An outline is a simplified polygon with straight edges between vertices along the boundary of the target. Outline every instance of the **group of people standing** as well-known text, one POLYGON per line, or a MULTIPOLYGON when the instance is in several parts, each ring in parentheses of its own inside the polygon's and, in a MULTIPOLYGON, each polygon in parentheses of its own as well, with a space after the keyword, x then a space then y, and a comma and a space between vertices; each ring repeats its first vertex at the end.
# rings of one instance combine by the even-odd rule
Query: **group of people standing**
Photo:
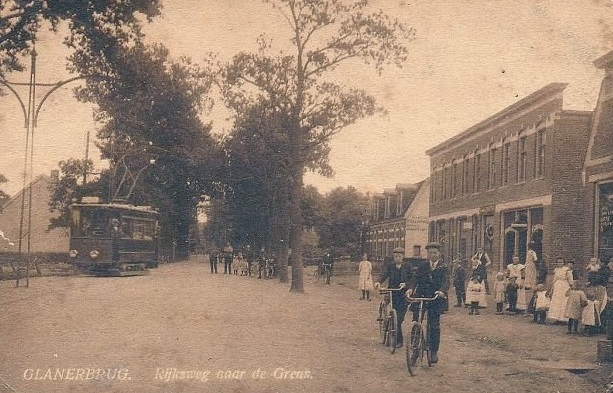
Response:
POLYGON ((223 274, 230 274, 244 276, 256 276, 261 279, 263 277, 268 278, 274 276, 274 264, 273 260, 266 258, 264 250, 262 250, 259 257, 254 260, 249 255, 245 255, 241 252, 234 252, 233 246, 229 243, 221 250, 213 249, 209 252, 210 274, 218 274, 218 265, 223 264, 223 274))
MULTIPOLYGON (((590 335, 597 332, 604 332, 605 318, 607 312, 607 286, 611 272, 610 266, 592 257, 585 269, 586 273, 585 284, 577 278, 579 273, 572 261, 565 261, 562 257, 557 258, 551 285, 547 287, 547 266, 537 256, 532 241, 528 246, 525 262, 521 264, 518 256, 513 256, 512 262, 506 266, 505 270, 497 273, 492 289, 497 315, 505 314, 504 304, 507 304, 506 313, 512 315, 520 313, 533 316, 533 322, 543 324, 547 321, 554 323, 566 323, 570 334, 577 333, 579 324, 583 325, 585 334, 590 335)), ((452 283, 454 287, 457 301, 456 307, 468 307, 470 315, 479 315, 479 309, 487 307, 487 296, 490 292, 487 277, 487 269, 491 262, 488 255, 480 248, 471 259, 470 275, 459 259, 454 261, 452 272, 452 283)))

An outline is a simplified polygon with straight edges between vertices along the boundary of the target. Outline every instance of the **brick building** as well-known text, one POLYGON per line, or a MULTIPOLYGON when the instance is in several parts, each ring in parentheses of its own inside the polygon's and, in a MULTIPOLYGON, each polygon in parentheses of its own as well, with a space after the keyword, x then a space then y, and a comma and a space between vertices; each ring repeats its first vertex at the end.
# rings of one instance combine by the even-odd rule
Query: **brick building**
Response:
POLYGON ((596 67, 604 70, 605 74, 602 82, 598 100, 593 116, 588 148, 583 169, 583 178, 587 185, 592 191, 594 199, 587 204, 594 207, 592 218, 592 237, 593 241, 591 252, 603 260, 607 261, 613 258, 613 104, 613 50, 593 62, 596 67))
POLYGON ((22 251, 27 251, 27 211, 29 200, 29 187, 32 187, 31 242, 30 251, 35 252, 67 252, 69 248, 69 235, 67 229, 58 228, 48 231, 49 219, 58 213, 51 213, 48 205, 51 195, 51 187, 57 179, 58 171, 52 171, 52 176, 39 175, 23 190, 14 195, 3 207, 0 213, 0 230, 14 245, 9 245, 7 241, 0 243, 0 251, 17 252, 19 243, 19 230, 21 217, 22 195, 26 191, 24 224, 22 234, 22 251))
POLYGON ((370 256, 379 259, 392 255, 393 248, 404 247, 408 255, 416 244, 423 247, 427 241, 427 222, 429 203, 429 179, 416 184, 397 184, 395 188, 386 190, 381 194, 374 195, 371 207, 371 214, 366 239, 366 251, 370 256))
POLYGON ((501 269, 512 260, 514 253, 524 260, 528 241, 534 241, 537 255, 551 267, 557 255, 576 260, 583 259, 590 245, 591 208, 583 202, 591 200, 591 191, 582 185, 581 170, 588 144, 591 112, 563 110, 563 94, 566 84, 552 83, 499 112, 427 151, 430 157, 431 169, 429 240, 442 243, 444 256, 448 260, 459 255, 470 258, 481 245, 489 253, 495 269, 501 269))

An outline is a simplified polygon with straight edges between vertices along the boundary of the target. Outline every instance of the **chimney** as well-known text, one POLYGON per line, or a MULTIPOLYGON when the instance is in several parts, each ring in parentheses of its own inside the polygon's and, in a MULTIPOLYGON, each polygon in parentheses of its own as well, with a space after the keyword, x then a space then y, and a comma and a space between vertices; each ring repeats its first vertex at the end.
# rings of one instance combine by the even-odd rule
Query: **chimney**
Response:
POLYGON ((51 177, 51 181, 53 184, 57 184, 59 181, 59 170, 51 170, 50 177, 51 177))

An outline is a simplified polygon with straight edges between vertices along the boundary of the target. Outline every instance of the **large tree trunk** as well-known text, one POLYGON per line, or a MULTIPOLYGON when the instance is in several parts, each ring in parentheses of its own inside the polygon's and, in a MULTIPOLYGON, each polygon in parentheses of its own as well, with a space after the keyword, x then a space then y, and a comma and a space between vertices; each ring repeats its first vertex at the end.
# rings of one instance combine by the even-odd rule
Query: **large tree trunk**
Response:
POLYGON ((299 127, 295 127, 290 135, 291 169, 291 175, 289 191, 290 195, 290 205, 289 209, 290 215, 290 243, 292 266, 292 277, 290 289, 291 292, 304 292, 303 268, 302 259, 303 242, 302 241, 303 219, 301 205, 303 185, 302 144, 302 138, 299 127))
POLYGON ((278 276, 281 283, 285 283, 289 282, 288 265, 289 235, 289 205, 287 189, 287 185, 280 185, 274 193, 271 211, 271 232, 273 243, 278 276))

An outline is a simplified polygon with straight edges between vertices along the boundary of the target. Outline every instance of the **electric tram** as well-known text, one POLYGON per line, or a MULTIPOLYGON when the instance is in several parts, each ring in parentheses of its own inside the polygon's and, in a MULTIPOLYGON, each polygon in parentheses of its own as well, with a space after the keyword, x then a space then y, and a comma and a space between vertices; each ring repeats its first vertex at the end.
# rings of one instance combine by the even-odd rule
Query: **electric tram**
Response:
POLYGON ((158 267, 158 235, 159 231, 158 220, 159 213, 153 208, 146 206, 136 206, 120 203, 99 203, 98 198, 85 198, 79 203, 71 204, 70 250, 69 254, 76 268, 97 275, 126 276, 147 274, 149 268, 158 267))

